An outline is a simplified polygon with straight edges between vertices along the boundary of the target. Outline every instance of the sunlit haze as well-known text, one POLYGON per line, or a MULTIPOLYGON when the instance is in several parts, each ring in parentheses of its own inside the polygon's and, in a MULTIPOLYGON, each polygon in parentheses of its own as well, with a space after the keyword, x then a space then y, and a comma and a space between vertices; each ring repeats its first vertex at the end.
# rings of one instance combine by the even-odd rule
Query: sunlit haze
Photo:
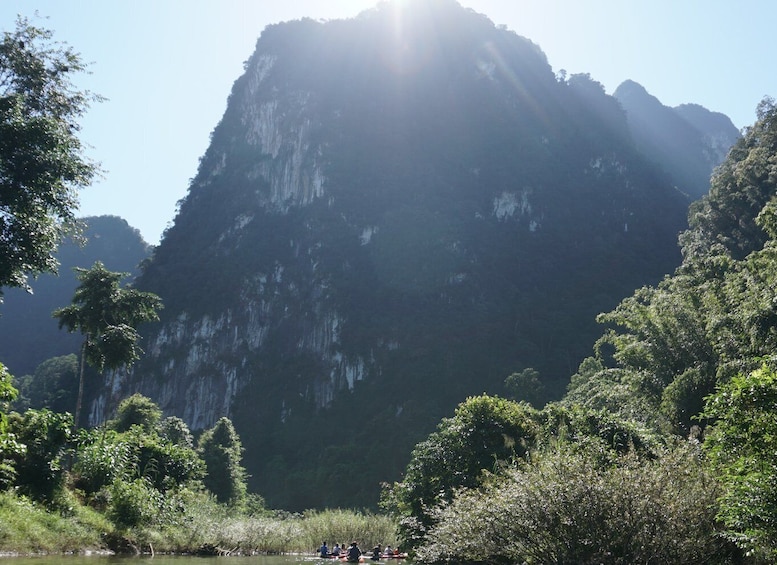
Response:
MULTIPOLYGON (((91 66, 92 75, 79 77, 78 85, 108 98, 105 102, 92 107, 83 121, 83 138, 89 145, 88 155, 104 167, 105 177, 81 193, 81 215, 117 214, 139 229, 149 243, 156 244, 175 214, 176 202, 183 197, 209 142, 209 135, 222 116, 232 84, 240 76, 260 34, 266 25, 299 18, 328 19, 351 17, 375 5, 375 1, 264 0, 3 0, 0 4, 2 30, 12 30, 17 13, 35 20, 35 13, 46 19, 37 23, 54 31, 55 38, 71 45, 91 66)), ((594 0, 460 0, 462 4, 540 45, 554 71, 587 72, 610 93, 626 78, 638 82, 667 106, 693 102, 729 116, 737 127, 749 126, 755 119, 755 107, 765 95, 777 96, 777 75, 773 71, 773 22, 777 20, 777 3, 766 0, 736 3, 720 0, 652 1, 594 0)))

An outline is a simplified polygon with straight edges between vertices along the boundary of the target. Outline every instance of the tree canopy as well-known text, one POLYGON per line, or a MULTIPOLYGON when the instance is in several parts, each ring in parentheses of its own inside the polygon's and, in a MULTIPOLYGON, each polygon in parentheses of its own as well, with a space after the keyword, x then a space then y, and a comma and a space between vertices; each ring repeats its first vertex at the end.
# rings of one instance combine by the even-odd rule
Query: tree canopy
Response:
POLYGON ((704 415, 716 421, 709 431, 705 446, 722 479, 724 490, 721 500, 719 515, 728 528, 727 535, 749 551, 772 563, 777 555, 777 525, 774 520, 777 515, 777 461, 774 456, 777 451, 777 414, 774 409, 777 404, 777 372, 763 366, 747 375, 739 375, 720 387, 706 402, 704 415))
POLYGON ((710 193, 690 210, 690 229, 679 237, 685 259, 675 273, 655 287, 642 287, 612 311, 598 318, 609 327, 597 344, 595 358, 573 378, 565 401, 582 403, 590 407, 605 408, 681 433, 689 433, 704 405, 704 397, 737 374, 755 370, 777 350, 777 224, 774 219, 777 202, 777 106, 767 98, 758 107, 759 118, 732 149, 728 157, 712 178, 710 193))
POLYGON ((27 19, 19 18, 14 31, 5 32, 0 43, 0 286, 26 286, 27 276, 56 271, 56 261, 52 253, 65 235, 76 231, 75 211, 78 207, 77 190, 88 185, 99 171, 98 166, 84 156, 83 146, 77 135, 80 128, 78 121, 91 102, 100 98, 86 91, 77 89, 70 80, 73 75, 85 71, 86 66, 72 49, 52 40, 52 32, 32 25, 27 19))

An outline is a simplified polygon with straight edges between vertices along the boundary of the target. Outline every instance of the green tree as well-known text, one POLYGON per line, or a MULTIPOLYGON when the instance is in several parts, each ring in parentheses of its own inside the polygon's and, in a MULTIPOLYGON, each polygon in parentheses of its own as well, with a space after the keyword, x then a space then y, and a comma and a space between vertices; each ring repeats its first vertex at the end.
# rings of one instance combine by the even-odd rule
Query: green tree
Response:
POLYGON ((28 274, 35 276, 43 272, 55 272, 57 263, 52 253, 66 234, 76 231, 77 190, 88 185, 99 171, 97 165, 84 158, 82 145, 77 135, 80 128, 78 121, 91 102, 100 99, 90 93, 74 88, 70 77, 86 70, 78 54, 65 45, 52 41, 52 32, 32 25, 25 18, 18 18, 14 32, 4 32, 0 47, 0 286, 26 287, 28 274))
POLYGON ((540 373, 536 370, 532 368, 526 368, 520 372, 509 375, 505 380, 505 386, 514 400, 527 402, 533 406, 538 408, 544 393, 544 387, 540 380, 540 373))
POLYGON ((174 416, 170 416, 163 419, 160 425, 160 433, 166 440, 178 446, 192 448, 194 444, 192 434, 187 424, 180 418, 174 416))
POLYGON ((13 404, 16 410, 23 411, 29 408, 47 408, 56 412, 63 412, 71 410, 75 404, 78 378, 78 359, 76 355, 72 354, 48 359, 37 366, 33 375, 26 375, 18 379, 19 399, 13 404))
POLYGON ((16 472, 11 458, 24 452, 24 446, 19 443, 14 433, 9 431, 7 413, 9 405, 17 396, 18 392, 12 383, 14 378, 2 363, 0 363, 0 490, 12 485, 16 477, 16 472))
POLYGON ((708 430, 705 446, 722 479, 724 492, 720 500, 720 516, 728 530, 728 536, 744 549, 768 562, 774 562, 777 557, 777 440, 777 372, 764 366, 748 374, 736 376, 707 399, 704 416, 717 421, 708 430))
POLYGON ((777 106, 768 97, 758 106, 758 120, 733 147, 729 155, 712 177, 709 194, 693 205, 689 215, 690 228, 679 237, 684 259, 677 271, 654 288, 642 288, 621 302, 616 309, 597 318, 610 327, 596 345, 597 356, 573 377, 565 401, 581 403, 590 408, 605 408, 684 435, 689 432, 704 404, 704 398, 737 373, 747 373, 759 367, 762 358, 777 350, 777 173, 777 106))
POLYGON ((244 502, 246 495, 246 473, 241 464, 243 448, 238 435, 231 421, 225 417, 221 417, 217 422, 214 427, 204 432, 200 438, 198 448, 206 467, 206 475, 203 481, 205 485, 216 497, 219 502, 240 505, 244 502))
POLYGON ((746 129, 743 136, 731 149, 728 157, 718 168, 712 178, 709 194, 694 204, 689 214, 690 229, 680 237, 684 256, 698 258, 723 253, 737 260, 762 247, 768 237, 767 230, 755 221, 767 204, 777 193, 777 176, 774 172, 777 149, 777 107, 774 100, 767 97, 757 107, 757 120, 754 125, 746 129))
POLYGON ((145 433, 151 433, 157 430, 162 416, 162 412, 158 405, 148 398, 137 393, 125 399, 118 406, 116 417, 108 423, 108 427, 119 432, 124 432, 129 430, 133 426, 140 426, 145 433))
POLYGON ((85 361, 95 367, 98 371, 119 369, 132 364, 138 359, 142 351, 137 343, 139 336, 136 328, 140 323, 159 320, 157 311, 162 307, 160 298, 156 294, 120 287, 119 282, 127 274, 108 271, 99 260, 89 269, 76 268, 79 283, 71 305, 54 311, 53 316, 59 319, 59 328, 65 327, 70 332, 79 331, 84 337, 81 353, 78 394, 73 423, 77 428, 83 395, 85 361))
POLYGON ((26 495, 53 503, 54 497, 62 486, 65 475, 63 466, 64 458, 70 446, 72 420, 69 413, 56 413, 46 409, 40 410, 29 409, 22 416, 14 412, 9 419, 9 427, 25 450, 13 458, 17 475, 16 486, 26 495))
POLYGON ((436 430, 414 448, 402 481, 389 486, 383 493, 383 505, 402 518, 402 536, 409 545, 417 545, 423 537, 424 533, 434 522, 433 509, 442 503, 449 502, 459 488, 477 488, 488 474, 501 470, 505 465, 524 458, 535 442, 539 429, 538 412, 527 405, 496 397, 482 395, 469 398, 457 407, 453 417, 442 419, 436 430))
POLYGON ((6 367, 0 363, 0 408, 3 410, 0 410, 0 440, 2 440, 3 436, 2 434, 6 431, 6 412, 8 408, 8 404, 16 398, 18 393, 17 389, 13 385, 13 377, 6 367))

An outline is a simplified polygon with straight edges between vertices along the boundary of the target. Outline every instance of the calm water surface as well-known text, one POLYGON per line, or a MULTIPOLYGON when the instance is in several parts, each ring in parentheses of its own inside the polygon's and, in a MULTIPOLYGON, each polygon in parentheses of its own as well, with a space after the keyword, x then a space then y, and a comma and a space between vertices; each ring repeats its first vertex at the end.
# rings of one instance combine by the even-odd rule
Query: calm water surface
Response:
POLYGON ((154 557, 146 556, 135 557, 101 556, 52 556, 30 557, 0 557, 0 565, 320 565, 331 564, 332 561, 318 558, 313 556, 280 556, 218 557, 170 556, 158 555, 154 557))

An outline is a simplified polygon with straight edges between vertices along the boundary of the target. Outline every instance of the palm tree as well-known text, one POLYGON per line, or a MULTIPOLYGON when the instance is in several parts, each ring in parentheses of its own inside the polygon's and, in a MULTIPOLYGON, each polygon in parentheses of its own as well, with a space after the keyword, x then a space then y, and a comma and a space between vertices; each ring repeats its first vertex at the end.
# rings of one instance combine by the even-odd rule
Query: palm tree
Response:
POLYGON ((139 336, 136 328, 140 323, 159 320, 157 310, 162 308, 161 299, 153 293, 143 292, 130 288, 121 288, 118 282, 128 274, 108 271, 99 260, 89 269, 75 268, 80 284, 75 291, 71 305, 54 311, 52 316, 59 319, 59 328, 65 327, 69 332, 79 331, 84 337, 80 355, 80 365, 79 386, 74 417, 74 428, 78 427, 84 387, 84 366, 87 362, 101 372, 105 369, 114 370, 131 365, 138 359, 143 350, 137 344, 139 336))

